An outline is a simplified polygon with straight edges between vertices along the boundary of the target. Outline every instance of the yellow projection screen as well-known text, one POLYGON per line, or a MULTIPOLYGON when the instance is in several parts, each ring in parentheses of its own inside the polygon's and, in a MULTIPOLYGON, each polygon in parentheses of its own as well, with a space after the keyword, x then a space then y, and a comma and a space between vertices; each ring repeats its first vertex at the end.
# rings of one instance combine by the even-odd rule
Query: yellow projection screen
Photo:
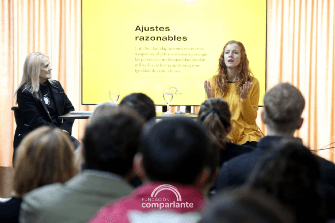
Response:
POLYGON ((253 74, 260 82, 260 95, 259 105, 263 106, 263 98, 266 88, 266 0, 156 0, 82 0, 82 104, 97 104, 109 101, 109 89, 116 89, 120 91, 119 103, 125 95, 136 92, 143 92, 153 99, 156 105, 165 105, 163 97, 163 90, 171 88, 174 92, 174 96, 170 105, 200 105, 205 99, 204 80, 211 78, 217 71, 219 57, 226 42, 233 40, 241 41, 245 47, 253 74))

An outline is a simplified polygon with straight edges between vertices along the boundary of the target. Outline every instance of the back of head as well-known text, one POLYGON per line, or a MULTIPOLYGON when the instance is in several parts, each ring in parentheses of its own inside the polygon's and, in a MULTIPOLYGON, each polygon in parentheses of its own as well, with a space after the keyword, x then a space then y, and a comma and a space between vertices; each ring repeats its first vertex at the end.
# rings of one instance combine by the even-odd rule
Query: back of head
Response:
POLYGON ((74 159, 74 148, 68 136, 61 130, 57 128, 45 127, 40 127, 27 135, 22 141, 18 148, 18 156, 16 156, 14 182, 14 190, 18 196, 22 196, 26 193, 36 188, 49 184, 56 183, 56 182, 63 183, 70 179, 78 172, 78 168, 75 166, 74 159))
POLYGON ((294 132, 298 125, 300 118, 305 106, 305 102, 304 98, 301 93, 297 88, 292 85, 288 83, 281 83, 267 91, 264 97, 264 104, 266 120, 269 125, 269 127, 279 132, 294 132))
POLYGON ((180 117, 166 119, 159 122, 148 130, 144 131, 141 142, 141 151, 143 155, 143 166, 149 179, 153 181, 167 182, 191 185, 195 183, 196 179, 203 169, 206 166, 210 168, 213 174, 216 168, 215 155, 205 131, 201 126, 192 120, 180 117))
POLYGON ((227 191, 223 194, 220 194, 215 197, 210 204, 199 223, 219 223, 223 222, 228 223, 242 222, 245 223, 255 223, 253 222, 264 223, 270 222, 273 223, 293 223, 294 221, 293 215, 277 201, 265 193, 259 191, 241 188, 241 189, 231 191, 227 191))
POLYGON ((133 93, 129 95, 123 98, 123 99, 120 103, 120 105, 124 105, 133 109, 137 112, 148 121, 156 116, 155 106, 154 103, 151 98, 150 98, 146 95, 142 93, 133 93))
POLYGON ((117 108, 118 108, 116 104, 112 103, 102 103, 104 104, 99 104, 94 110, 94 111, 89 120, 91 122, 97 118, 104 115, 113 114, 117 112, 117 108))
POLYGON ((86 167, 89 169, 93 169, 115 173, 124 176, 131 170, 133 158, 138 149, 138 145, 139 137, 144 121, 137 113, 131 110, 123 108, 117 108, 116 113, 102 115, 93 120, 87 125, 83 141, 83 146, 85 157, 86 167))
POLYGON ((220 98, 212 98, 207 100, 201 104, 199 113, 198 114, 198 121, 203 125, 206 130, 209 137, 218 148, 225 148, 226 137, 228 133, 227 129, 231 126, 230 122, 231 116, 228 103, 224 99, 220 98))
POLYGON ((302 219, 308 220, 313 218, 313 214, 317 213, 322 204, 322 200, 318 191, 317 185, 320 175, 320 168, 316 156, 311 153, 312 152, 302 145, 289 142, 286 142, 277 149, 261 159, 251 174, 248 184, 251 188, 262 190, 276 198, 284 205, 290 208, 294 212, 297 219, 301 219, 297 222, 303 222, 302 219))

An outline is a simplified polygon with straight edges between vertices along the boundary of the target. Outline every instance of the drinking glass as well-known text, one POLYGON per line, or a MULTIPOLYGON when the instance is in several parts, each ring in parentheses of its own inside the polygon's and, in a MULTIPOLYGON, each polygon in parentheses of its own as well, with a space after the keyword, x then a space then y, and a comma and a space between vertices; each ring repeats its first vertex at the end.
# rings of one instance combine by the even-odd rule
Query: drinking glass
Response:
POLYGON ((169 111, 169 105, 171 102, 173 98, 173 92, 170 90, 163 90, 163 97, 167 105, 167 112, 161 113, 167 115, 173 114, 173 113, 169 111))
POLYGON ((180 106, 178 106, 179 108, 175 113, 175 114, 180 115, 186 114, 180 110, 180 106))
POLYGON ((109 96, 112 103, 116 104, 118 100, 120 95, 120 91, 116 89, 112 89, 114 90, 109 90, 109 96))

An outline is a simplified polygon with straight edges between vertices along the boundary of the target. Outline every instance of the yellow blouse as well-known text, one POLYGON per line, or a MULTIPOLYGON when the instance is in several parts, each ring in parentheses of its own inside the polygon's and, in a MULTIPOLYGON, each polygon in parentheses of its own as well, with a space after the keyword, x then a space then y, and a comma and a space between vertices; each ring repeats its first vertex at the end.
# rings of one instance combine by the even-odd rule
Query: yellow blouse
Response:
POLYGON ((258 106, 260 92, 258 80, 254 77, 252 81, 252 86, 247 98, 244 100, 241 99, 239 94, 236 91, 235 83, 230 83, 224 97, 217 89, 217 87, 212 78, 210 80, 214 95, 214 97, 220 97, 227 101, 231 114, 232 131, 227 137, 234 143, 239 144, 243 144, 249 141, 258 141, 262 135, 259 131, 256 122, 258 106))

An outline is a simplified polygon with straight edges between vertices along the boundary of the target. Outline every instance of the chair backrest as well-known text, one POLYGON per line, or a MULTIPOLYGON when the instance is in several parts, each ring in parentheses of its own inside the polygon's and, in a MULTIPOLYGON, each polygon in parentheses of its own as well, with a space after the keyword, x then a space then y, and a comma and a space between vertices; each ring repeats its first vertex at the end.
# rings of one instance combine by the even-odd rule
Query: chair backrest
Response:
POLYGON ((14 106, 10 109, 14 112, 14 115, 17 127, 18 126, 24 126, 30 128, 29 126, 23 117, 20 109, 18 108, 20 107, 14 106))
POLYGON ((22 111, 19 109, 20 108, 15 106, 10 109, 14 112, 15 122, 16 120, 16 127, 17 125, 15 132, 14 140, 13 144, 14 148, 14 152, 25 135, 26 134, 30 132, 32 130, 28 124, 25 120, 22 114, 22 111))
POLYGON ((18 125, 20 123, 19 112, 20 114, 19 109, 17 106, 13 106, 12 108, 11 106, 11 110, 14 112, 15 122, 16 120, 16 125, 18 125))

